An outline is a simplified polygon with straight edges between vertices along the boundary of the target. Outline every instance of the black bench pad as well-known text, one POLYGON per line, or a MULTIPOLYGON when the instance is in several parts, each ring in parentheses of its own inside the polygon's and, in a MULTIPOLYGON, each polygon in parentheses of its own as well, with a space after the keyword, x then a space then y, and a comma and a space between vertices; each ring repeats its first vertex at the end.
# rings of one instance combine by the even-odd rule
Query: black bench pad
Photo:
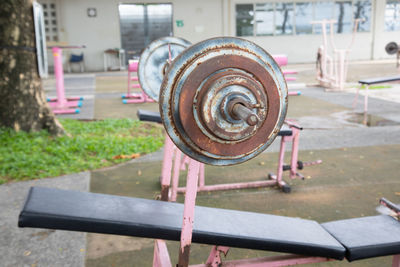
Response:
POLYGON ((162 123, 162 120, 159 112, 155 111, 141 110, 140 109, 137 111, 137 115, 140 121, 146 121, 153 122, 162 123))
POLYGON ((369 85, 374 84, 387 82, 400 81, 400 75, 396 75, 398 76, 383 77, 367 79, 363 80, 359 80, 360 85, 361 84, 365 84, 369 85))
POLYGON ((373 216, 336 221, 321 224, 329 232, 347 249, 346 258, 350 261, 367 258, 390 255, 400 254, 400 222, 387 215, 381 215, 377 216, 373 216))
POLYGON ((279 132, 278 131, 278 136, 292 136, 293 132, 287 125, 283 125, 279 132))
MULTIPOLYGON (((19 226, 90 232, 154 238, 179 241, 180 237, 183 211, 183 204, 100 194, 35 187, 30 190, 27 200, 19 218, 19 226)), ((204 207, 196 207, 193 234, 193 242, 244 248, 274 251, 342 259, 346 253, 344 247, 338 242, 315 221, 279 216, 204 207)))

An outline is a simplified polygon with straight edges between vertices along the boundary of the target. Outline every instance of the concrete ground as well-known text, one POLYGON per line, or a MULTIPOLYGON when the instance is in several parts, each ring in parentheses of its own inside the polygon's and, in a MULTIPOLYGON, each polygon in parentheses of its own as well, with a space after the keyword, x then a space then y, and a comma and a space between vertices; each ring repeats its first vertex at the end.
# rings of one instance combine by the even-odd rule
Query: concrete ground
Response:
MULTIPOLYGON (((305 168, 302 172, 306 180, 286 180, 292 185, 292 192, 286 195, 273 188, 268 188, 207 193, 200 193, 197 199, 197 205, 251 211, 311 219, 322 222, 377 214, 386 210, 378 208, 378 199, 383 196, 400 204, 400 177, 397 169, 400 165, 400 87, 397 83, 386 89, 373 90, 369 103, 370 127, 359 124, 359 117, 352 109, 353 91, 349 85, 344 92, 328 92, 316 86, 314 66, 310 64, 288 66, 299 71, 297 85, 306 84, 315 86, 301 88, 302 95, 289 98, 288 118, 294 118, 304 127, 300 142, 300 160, 307 161, 322 159, 322 164, 305 168)), ((152 266, 153 241, 149 239, 104 235, 17 228, 17 217, 29 186, 38 185, 154 199, 160 192, 158 179, 161 169, 162 152, 160 151, 130 162, 109 168, 68 176, 8 184, 0 186, 0 266, 152 266)), ((126 92, 126 72, 82 74, 65 75, 66 94, 85 96, 80 114, 62 116, 80 119, 136 118, 136 110, 140 108, 158 110, 158 103, 134 104, 122 104, 121 95, 126 92)), ((230 167, 206 167, 206 184, 266 179, 268 173, 276 170, 279 142, 275 141, 267 151, 254 159, 243 164, 230 167)), ((374 62, 355 62, 349 65, 349 82, 354 84, 358 79, 363 78, 399 74, 391 61, 374 62)), ((273 255, 274 253, 233 248, 228 255, 228 259, 273 255)), ((210 246, 194 244, 191 253, 191 263, 200 263, 206 260, 210 246)), ((390 266, 390 256, 353 262, 351 266, 390 266)), ((54 95, 54 79, 48 79, 44 83, 48 96, 54 95)), ((168 242, 171 258, 176 261, 178 242, 168 242)), ((350 266, 346 260, 339 262, 323 263, 319 266, 350 266)), ((180 182, 184 183, 186 173, 182 173, 180 182)), ((356 113, 362 110, 361 98, 356 113)), ((182 196, 177 200, 182 202, 182 196)))

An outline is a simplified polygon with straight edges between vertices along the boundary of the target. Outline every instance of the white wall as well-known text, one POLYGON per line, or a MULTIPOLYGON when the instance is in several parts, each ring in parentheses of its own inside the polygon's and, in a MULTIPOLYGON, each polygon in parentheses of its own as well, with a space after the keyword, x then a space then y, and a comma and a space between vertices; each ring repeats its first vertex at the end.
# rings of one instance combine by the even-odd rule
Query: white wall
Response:
POLYGON ((385 51, 385 46, 390 42, 394 41, 400 43, 400 31, 394 32, 384 32, 384 19, 385 5, 386 1, 380 0, 376 0, 376 12, 377 16, 376 17, 375 26, 373 34, 374 34, 373 55, 373 59, 382 59, 389 58, 394 59, 396 55, 388 55, 385 51))
MULTIPOLYGON (((88 47, 83 50, 85 55, 85 63, 87 71, 103 71, 103 51, 110 48, 119 48, 121 43, 118 8, 118 3, 173 3, 173 27, 174 35, 188 40, 193 43, 216 36, 236 36, 235 5, 243 3, 268 2, 269 0, 172 0, 168 1, 146 0, 128 0, 121 2, 117 0, 56 0, 59 8, 59 20, 60 40, 72 44, 83 44, 88 47), (88 7, 97 8, 97 17, 93 18, 88 17, 86 13, 88 7), (177 27, 175 20, 183 20, 185 26, 177 27)), ((384 48, 389 41, 400 41, 400 32, 383 32, 385 1, 381 0, 372 0, 372 27, 371 32, 357 33, 354 45, 349 57, 352 60, 362 60, 388 58, 393 58, 385 53, 384 48)), ((322 43, 322 35, 292 35, 290 36, 275 36, 245 37, 261 46, 272 54, 287 54, 291 63, 315 62, 317 49, 322 43)), ((341 34, 335 36, 335 43, 337 48, 345 48, 351 43, 351 34, 341 34)), ((286 0, 271 0, 271 2, 277 2, 286 0)))
MULTIPOLYGON (((119 23, 118 0, 59 0, 60 12, 60 40, 72 44, 83 44, 88 47, 83 50, 85 57, 85 65, 87 71, 103 71, 103 51, 107 49, 121 47, 120 27, 119 23), (97 8, 97 16, 93 18, 86 16, 87 8, 97 8)), ((169 2, 173 4, 173 25, 174 35, 180 37, 184 38, 193 43, 212 37, 222 35, 222 23, 221 19, 222 9, 222 0, 205 0, 201 1, 191 0, 155 1, 142 1, 130 0, 122 3, 165 3, 169 2), (181 27, 177 27, 176 20, 183 20, 185 26, 181 27)))
POLYGON ((60 11, 61 18, 59 32, 60 30, 60 40, 72 45, 86 45, 86 49, 81 50, 84 52, 86 70, 91 71, 98 71, 103 69, 103 51, 110 48, 117 48, 121 47, 118 9, 118 2, 106 0, 88 0, 84 1, 76 0, 60 0, 60 11), (96 8, 97 12, 97 17, 87 17, 87 8, 96 8))
POLYGON ((223 35, 222 17, 222 0, 203 0, 199 1, 193 0, 173 0, 174 24, 174 35, 184 38, 193 43, 195 43, 209 38, 223 35), (178 20, 184 20, 184 27, 177 27, 175 21, 178 20))

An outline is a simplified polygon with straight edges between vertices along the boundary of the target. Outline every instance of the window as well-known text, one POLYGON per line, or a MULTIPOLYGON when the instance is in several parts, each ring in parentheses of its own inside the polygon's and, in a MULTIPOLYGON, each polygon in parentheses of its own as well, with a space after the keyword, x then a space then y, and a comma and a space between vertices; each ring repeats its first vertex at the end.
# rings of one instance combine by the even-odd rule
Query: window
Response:
POLYGON ((254 15, 253 4, 239 4, 241 5, 236 5, 236 35, 239 36, 252 36, 253 34, 254 15))
POLYGON ((335 32, 338 33, 351 33, 352 31, 352 27, 353 23, 352 18, 352 2, 350 1, 338 1, 336 2, 335 3, 335 7, 334 11, 335 15, 335 19, 337 22, 335 25, 335 32))
MULTIPOLYGON (((333 19, 333 6, 334 8, 333 2, 316 2, 314 5, 314 20, 316 21, 320 21, 324 19, 333 19)), ((321 34, 322 32, 322 30, 321 25, 317 24, 315 25, 314 26, 314 33, 317 34, 321 34)))
POLYGON ((400 31, 400 2, 397 0, 387 0, 386 4, 385 13, 385 24, 385 31, 400 31))
POLYGON ((266 4, 256 4, 256 10, 255 14, 256 24, 256 35, 259 36, 273 35, 274 31, 274 4, 272 3, 268 3, 266 4))
POLYGON ((355 1, 353 5, 353 15, 354 19, 362 19, 359 21, 358 30, 360 32, 366 32, 370 31, 371 21, 371 4, 370 0, 365 0, 361 1, 355 1))
POLYGON ((42 3, 44 18, 45 23, 46 41, 53 41, 57 42, 59 40, 58 36, 57 17, 57 12, 55 2, 54 0, 41 0, 40 3, 42 3))
POLYGON ((172 4, 130 4, 119 4, 118 8, 119 12, 120 23, 121 45, 128 55, 125 59, 127 64, 129 59, 139 57, 142 50, 153 41, 164 36, 173 36, 173 8, 172 4))
POLYGON ((304 2, 305 3, 296 3, 295 18, 295 24, 296 34, 311 34, 312 32, 312 26, 310 22, 313 20, 313 7, 312 3, 308 3, 304 2))
POLYGON ((293 24, 294 12, 293 3, 278 3, 276 4, 275 17, 275 33, 276 35, 280 35, 293 34, 293 24))
MULTIPOLYGON (((356 19, 363 19, 359 23, 358 31, 365 32, 370 31, 371 23, 371 0, 339 0, 335 1, 331 1, 275 2, 248 4, 236 4, 236 36, 266 36, 289 35, 294 34, 298 35, 307 34, 321 34, 322 30, 320 25, 316 24, 312 25, 311 21, 319 21, 325 19, 333 19, 337 21, 335 25, 334 32, 339 33, 352 33, 355 18, 356 19)), ((395 24, 398 26, 389 26, 400 28, 400 2, 391 0, 391 4, 387 4, 387 20, 389 24, 395 24)))

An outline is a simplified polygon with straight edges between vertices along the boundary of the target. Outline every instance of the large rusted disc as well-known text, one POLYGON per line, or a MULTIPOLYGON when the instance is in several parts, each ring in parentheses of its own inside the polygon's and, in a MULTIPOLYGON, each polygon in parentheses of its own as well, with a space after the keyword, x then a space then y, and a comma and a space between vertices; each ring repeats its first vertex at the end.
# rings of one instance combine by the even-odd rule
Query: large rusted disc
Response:
POLYGON ((278 65, 268 53, 252 42, 238 38, 228 37, 221 37, 203 41, 188 48, 175 59, 165 75, 161 86, 160 97, 160 111, 167 133, 179 149, 196 160, 213 165, 230 165, 240 163, 255 157, 269 146, 277 135, 285 119, 287 108, 287 86, 283 75, 278 65))
POLYGON ((163 77, 168 67, 168 62, 170 54, 172 59, 176 58, 185 48, 191 45, 191 43, 181 38, 175 37, 163 37, 156 40, 149 44, 143 51, 140 57, 138 67, 138 76, 141 87, 147 95, 157 102, 159 98, 159 92, 163 77))

